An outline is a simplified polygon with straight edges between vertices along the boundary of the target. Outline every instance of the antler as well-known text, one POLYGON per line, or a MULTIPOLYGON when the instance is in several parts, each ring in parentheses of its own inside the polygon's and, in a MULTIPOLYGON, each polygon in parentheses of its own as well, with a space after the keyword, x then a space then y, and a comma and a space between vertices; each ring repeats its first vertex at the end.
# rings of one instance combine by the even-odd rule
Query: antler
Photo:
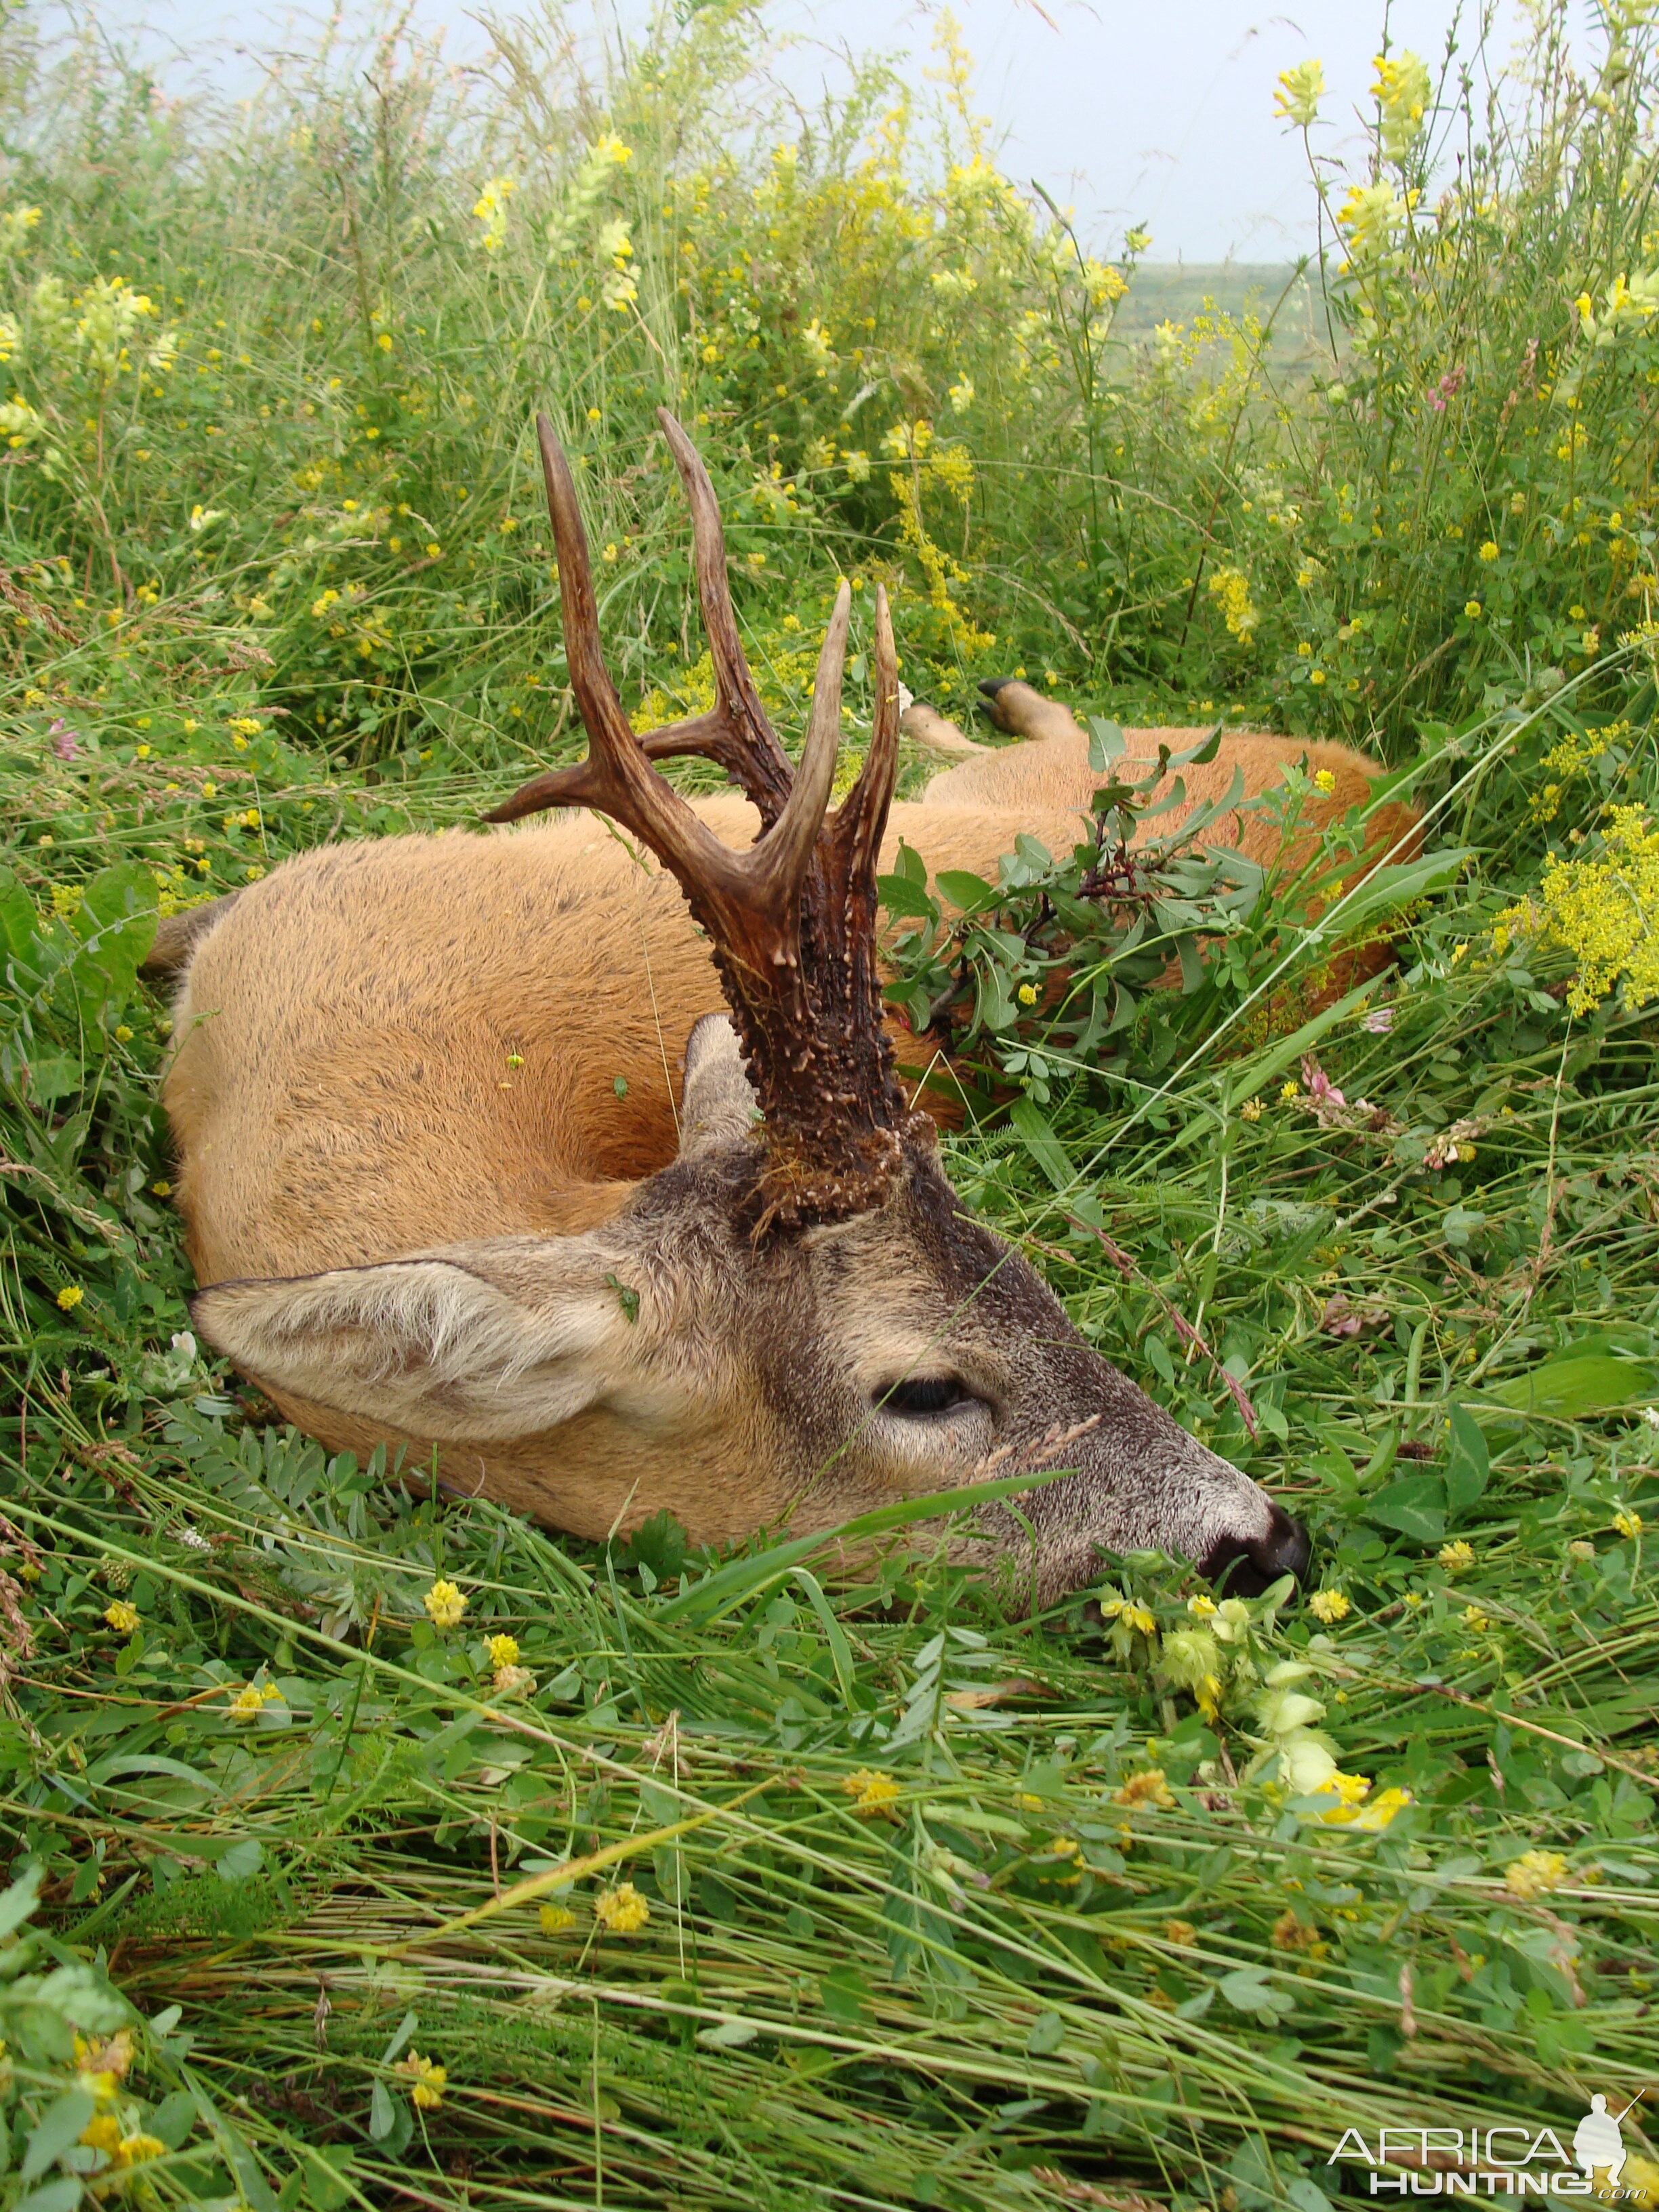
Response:
POLYGON ((631 728, 605 665, 586 536, 569 465, 547 418, 538 416, 538 432, 557 556, 571 688, 590 738, 586 760, 533 779, 486 819, 507 822, 553 805, 592 805, 634 832, 674 875, 707 936, 757 1085, 768 1139, 763 1217, 790 1224, 842 1218, 881 1201, 900 1163, 903 1133, 927 1127, 906 1109, 881 1023, 880 983, 875 960, 876 860, 896 780, 899 714, 896 660, 885 592, 876 593, 872 741, 858 781, 841 807, 825 818, 837 748, 850 591, 842 584, 821 651, 800 768, 793 770, 761 705, 741 647, 727 585, 723 536, 713 487, 680 423, 658 410, 691 507, 696 582, 714 673, 718 704, 709 713, 639 737, 631 728), (650 763, 689 752, 713 757, 738 779, 762 816, 763 831, 747 853, 726 846, 650 763))

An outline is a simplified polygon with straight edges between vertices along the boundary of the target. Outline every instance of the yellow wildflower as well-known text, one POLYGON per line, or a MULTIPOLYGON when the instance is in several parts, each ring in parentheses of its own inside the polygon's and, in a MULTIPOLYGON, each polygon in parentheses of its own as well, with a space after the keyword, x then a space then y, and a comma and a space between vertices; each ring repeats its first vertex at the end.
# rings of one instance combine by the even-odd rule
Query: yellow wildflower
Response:
POLYGON ((1030 982, 1019 986, 1017 994, 1019 1004, 1026 1007, 1033 1006, 1036 1003, 1038 995, 1037 991, 1030 982))
POLYGON ((129 2166, 165 2155, 168 2147, 160 2138, 146 2132, 137 2131, 122 2137, 116 2148, 115 2156, 119 2166, 129 2166))
POLYGON ((1437 1553, 1437 1562, 1449 1575, 1465 1571, 1474 1565, 1475 1556, 1472 1547, 1463 1539, 1446 1543, 1437 1553))
POLYGON ((1206 1593, 1197 1593, 1188 1600, 1188 1610, 1189 1613, 1201 1620, 1213 1618, 1218 1610, 1217 1601, 1206 1593))
POLYGON ((435 1626, 445 1629, 453 1627, 461 1621, 467 1602, 465 1596, 453 1582, 440 1578, 434 1581, 425 1595, 423 1601, 426 1609, 435 1626))
POLYGON ((113 2159, 118 2153, 122 2136, 121 2124, 112 2112, 95 2115, 81 2132, 78 2140, 81 2144, 113 2159))
POLYGON ((1325 1589, 1314 1594, 1308 1600, 1309 1608, 1322 1623, 1331 1625, 1346 1619, 1352 1609, 1350 1601, 1342 1591, 1325 1589))
POLYGON ((1613 1515, 1613 1526, 1622 1537, 1633 1540, 1642 1534, 1644 1524, 1640 1514, 1632 1510, 1621 1508, 1613 1515))
POLYGON ((1176 1802, 1161 1768, 1152 1766, 1130 1777, 1115 1793, 1114 1802, 1133 1808, 1150 1805, 1163 1809, 1173 1809, 1176 1802))
POLYGON ((1321 769, 1316 773, 1313 781, 1316 787, 1322 794, 1329 795, 1335 792, 1336 781, 1334 773, 1328 769, 1321 769))
POLYGON ((1375 76, 1371 90, 1379 109, 1379 136, 1382 154, 1389 161, 1401 162, 1407 157, 1420 136, 1432 90, 1429 70, 1420 58, 1408 49, 1375 58, 1375 76))
POLYGON ((136 1607, 125 1599, 117 1598, 106 1609, 102 1617, 106 1624, 118 1633, 131 1636, 140 1626, 141 1617, 136 1607))
POLYGON ((395 2070, 410 2082, 412 2102, 419 2110, 434 2111, 441 2106, 447 2084, 447 2069, 412 2048, 406 2057, 397 2063, 395 2070))
POLYGON ((1194 1923, 1182 1919, 1170 1919, 1165 1923, 1164 1930, 1165 1940, 1177 1948, 1191 1948, 1197 1940, 1197 1930, 1194 1923))
POLYGON ((1482 612, 1482 603, 1479 599, 1472 598, 1465 603, 1463 612, 1467 618, 1472 621, 1479 620, 1482 612))
POLYGON ((1484 562, 1490 563, 1496 561, 1499 556, 1499 548, 1496 542, 1489 540, 1483 543, 1479 549, 1479 557, 1484 562))
POLYGON ((1274 111, 1276 116, 1305 131, 1317 119, 1319 100, 1325 88, 1322 62, 1312 58, 1279 74, 1274 111))
POLYGON ((519 1665, 508 1665, 495 1668, 492 1679, 494 1689, 501 1695, 511 1695, 528 1692, 535 1686, 535 1677, 532 1670, 519 1665))
POLYGON ((70 1285, 60 1289, 57 1295, 56 1303, 60 1309, 65 1312, 71 1311, 82 1303, 84 1297, 84 1291, 81 1286, 70 1285))
POLYGON ((516 1666, 520 1657, 520 1647, 515 1638, 507 1634, 501 1633, 490 1637, 488 1644, 489 1661, 491 1666, 496 1668, 516 1666))
POLYGON ((1226 566, 1213 570, 1207 580, 1207 588, 1217 603, 1229 633, 1244 644, 1249 643, 1260 618, 1259 611, 1250 599, 1249 580, 1243 571, 1235 567, 1226 566))
POLYGON ((900 1787, 892 1776, 886 1771, 861 1767, 845 1778, 842 1786, 847 1794, 854 1800, 854 1810, 867 1817, 891 1804, 901 1795, 900 1787))
POLYGON ((649 1904, 629 1881, 601 1892, 594 1901, 594 1914, 608 1931, 631 1935, 645 1925, 650 1916, 649 1904))
POLYGON ((1239 1109, 1241 1117, 1245 1122, 1253 1124, 1260 1121, 1263 1109, 1263 1102, 1258 1095, 1243 1102, 1239 1109))
POLYGON ((1504 1884, 1514 1898, 1528 1901, 1560 1887, 1569 1875, 1569 1862, 1559 1852, 1532 1849, 1515 1858, 1505 1870, 1504 1884))
POLYGON ((243 1720, 257 1718, 266 1704, 282 1701, 282 1692, 274 1686, 260 1686, 250 1684, 243 1687, 231 1701, 227 1710, 232 1719, 243 1720))
POLYGON ((540 1907, 538 1917, 540 1927, 544 1934, 554 1935, 566 1932, 575 1925, 576 1916, 568 1907, 557 1904, 544 1904, 540 1907))
POLYGON ((1472 1604, 1464 1608, 1462 1617, 1463 1626, 1474 1632, 1486 1630, 1490 1626, 1489 1618, 1476 1606, 1472 1604))

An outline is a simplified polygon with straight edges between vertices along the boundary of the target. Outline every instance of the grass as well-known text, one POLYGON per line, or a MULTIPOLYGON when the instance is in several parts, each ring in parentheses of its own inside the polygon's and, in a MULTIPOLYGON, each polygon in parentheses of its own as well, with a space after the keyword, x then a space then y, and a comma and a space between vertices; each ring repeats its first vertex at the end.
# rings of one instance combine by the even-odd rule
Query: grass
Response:
MULTIPOLYGON (((1351 267, 1330 280, 1329 371, 1285 368, 1234 301, 1160 349, 1115 322, 1115 284, 985 162, 949 40, 937 117, 871 71, 809 131, 765 112, 749 16, 712 9, 660 31, 623 73, 580 83, 552 26, 517 26, 492 76, 454 88, 398 43, 283 70, 250 115, 171 108, 91 51, 53 51, 26 9, 6 19, 9 460, 0 471, 0 932, 3 938, 0 1814, 15 1886, 0 1901, 4 2207, 66 2212, 80 2202, 475 2207, 1297 2207, 1369 2193, 1346 2131, 1515 2124, 1570 2136, 1595 2090, 1622 2108, 1651 2075, 1659 1358, 1659 1103, 1649 968, 1656 931, 1649 321, 1626 297, 1645 265, 1647 33, 1630 26, 1577 78, 1540 29, 1533 104, 1502 133, 1452 84, 1416 129, 1379 116, 1372 230, 1322 181, 1351 267), (671 1526, 599 1549, 322 1455, 191 1344, 155 1082, 165 1019, 135 975, 157 912, 237 885, 319 840, 469 823, 531 769, 575 751, 526 422, 544 399, 581 454, 616 665, 647 715, 702 696, 682 523, 647 422, 662 398, 695 422, 727 503, 746 638, 766 691, 793 730, 836 572, 895 588, 908 681, 960 708, 977 676, 1025 664, 1103 712, 1179 722, 1199 712, 1368 741, 1427 811, 1436 875, 1385 915, 1395 964, 1304 1022, 1337 927, 1310 931, 1279 885, 1081 1059, 1042 1012, 983 1024, 975 1048, 1024 1097, 947 1146, 958 1188, 1036 1260, 1101 1349, 1311 1523, 1316 1587, 1218 1613, 1179 1562, 1103 1559, 1097 1598, 1029 1621, 903 1533, 857 1587, 775 1530, 728 1559, 688 1558, 671 1526), (1405 205, 1463 131, 1464 179, 1431 222, 1405 205)), ((1650 2203, 1659 2167, 1639 2104, 1624 2180, 1650 2203)), ((1109 933, 1090 959, 1138 975, 1109 933)))

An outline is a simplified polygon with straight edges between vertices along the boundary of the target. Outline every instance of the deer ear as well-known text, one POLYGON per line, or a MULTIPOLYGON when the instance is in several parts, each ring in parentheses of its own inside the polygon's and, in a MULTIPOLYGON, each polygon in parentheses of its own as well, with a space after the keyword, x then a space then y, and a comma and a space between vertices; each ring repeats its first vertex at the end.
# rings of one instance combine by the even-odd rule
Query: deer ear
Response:
POLYGON ((690 1033, 685 1051, 679 1156, 683 1160, 729 1139, 746 1135, 758 1124, 760 1112, 756 1089, 749 1075, 734 1026, 724 1013, 701 1017, 690 1033))
POLYGON ((202 1290, 191 1304, 198 1333, 253 1379, 276 1391, 437 1442, 507 1441, 538 1433, 571 1419, 623 1380, 638 1357, 641 1291, 617 1278, 622 1255, 591 1234, 463 1244, 424 1255, 300 1278, 229 1281, 202 1290))

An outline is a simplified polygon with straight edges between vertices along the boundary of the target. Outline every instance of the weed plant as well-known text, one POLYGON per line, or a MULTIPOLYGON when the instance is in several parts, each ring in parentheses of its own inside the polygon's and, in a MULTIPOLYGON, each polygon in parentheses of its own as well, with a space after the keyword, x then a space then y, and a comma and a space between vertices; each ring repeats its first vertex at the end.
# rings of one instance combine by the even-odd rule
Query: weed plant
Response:
MULTIPOLYGON (((1575 65, 1549 4, 1516 70, 1491 84, 1484 48, 1379 64, 1367 167, 1340 175, 1323 155, 1316 70, 1291 72, 1279 104, 1308 143, 1325 255, 1279 299, 1115 336, 1146 238, 1103 260, 999 171, 952 33, 923 92, 869 63, 811 115, 771 89, 763 21, 729 5, 684 11, 602 68, 557 16, 501 25, 489 67, 456 74, 399 34, 270 66, 252 106, 221 113, 9 9, 0 283, 0 777, 3 1192, 0 1814, 15 1884, 0 1899, 1 2204, 529 2207, 1272 2207, 1373 2194, 1351 2130, 1574 2127, 1598 2091, 1618 2112, 1652 2081, 1656 1605, 1648 1558, 1659 1477, 1659 910, 1652 480, 1659 302, 1651 10, 1612 0, 1591 60, 1575 65), (157 914, 240 885, 318 841, 470 823, 529 769, 576 753, 529 418, 544 404, 580 463, 613 664, 645 720, 708 702, 682 515, 651 411, 665 402, 695 428, 724 498, 744 634, 769 702, 796 728, 836 574, 895 591, 907 683, 965 714, 977 678, 1018 670, 1121 720, 1249 722, 1369 744, 1427 825, 1370 893, 1343 894, 1357 821, 1277 883, 1176 848, 1127 904, 1085 880, 1143 802, 1102 720, 1100 842, 1012 855, 995 885, 894 878, 901 993, 921 1023, 954 1005, 990 1106, 946 1147, 963 1196, 1034 1255, 1101 1349, 1311 1523, 1312 1587, 1219 1601, 1177 1562, 1103 1559, 1095 1595, 1036 1620, 901 1526, 857 1587, 785 1529, 714 1560, 663 1523, 597 1550, 300 1439, 193 1342, 155 1084, 166 1019, 137 975, 157 914), (1392 965, 1348 957, 1386 929, 1392 965)), ((1659 2191, 1651 2117, 1626 2115, 1630 2202, 1659 2191)))

